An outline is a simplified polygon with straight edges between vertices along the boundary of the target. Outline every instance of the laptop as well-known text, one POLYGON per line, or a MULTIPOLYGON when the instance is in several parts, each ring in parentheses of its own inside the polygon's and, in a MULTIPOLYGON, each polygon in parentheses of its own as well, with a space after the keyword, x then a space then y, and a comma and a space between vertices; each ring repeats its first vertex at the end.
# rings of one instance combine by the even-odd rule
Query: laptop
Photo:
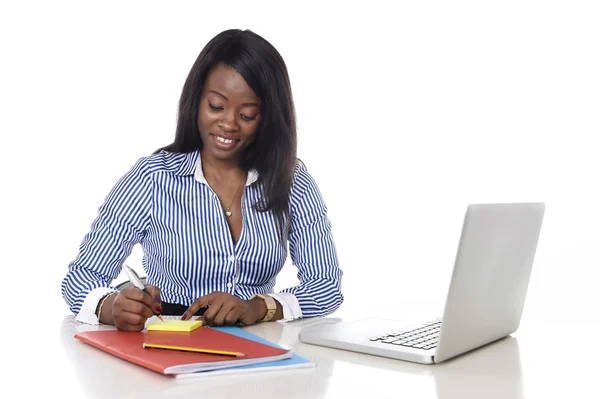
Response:
POLYGON ((440 363, 505 337, 515 332, 519 327, 545 209, 545 204, 541 202, 530 203, 469 204, 466 211, 454 266, 443 312, 439 318, 406 325, 398 321, 376 318, 369 318, 325 324, 302 330, 299 336, 300 342, 425 364, 440 363))

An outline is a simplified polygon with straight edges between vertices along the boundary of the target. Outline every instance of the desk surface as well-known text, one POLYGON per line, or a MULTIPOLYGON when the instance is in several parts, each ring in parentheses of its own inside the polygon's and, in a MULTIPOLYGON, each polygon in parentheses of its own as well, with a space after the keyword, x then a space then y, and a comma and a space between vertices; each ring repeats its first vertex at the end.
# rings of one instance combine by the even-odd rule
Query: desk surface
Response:
POLYGON ((453 398, 496 398, 599 397, 600 390, 596 381, 598 367, 594 361, 600 357, 600 351, 597 341, 600 331, 600 323, 592 322, 576 324, 540 321, 523 322, 518 331, 509 337, 480 349, 438 365, 423 365, 298 343, 298 333, 304 327, 317 321, 304 320, 285 324, 277 322, 247 327, 249 331, 281 345, 288 345, 297 353, 313 360, 318 367, 310 369, 203 378, 178 381, 158 374, 114 357, 73 339, 75 332, 91 328, 74 321, 72 315, 56 322, 56 336, 50 331, 47 335, 46 347, 36 359, 33 350, 26 356, 12 356, 14 373, 9 373, 9 383, 24 392, 61 392, 61 397, 98 398, 151 398, 155 397, 182 398, 196 397, 225 398, 237 397, 254 398, 343 398, 357 392, 361 397, 377 395, 448 399, 453 398))

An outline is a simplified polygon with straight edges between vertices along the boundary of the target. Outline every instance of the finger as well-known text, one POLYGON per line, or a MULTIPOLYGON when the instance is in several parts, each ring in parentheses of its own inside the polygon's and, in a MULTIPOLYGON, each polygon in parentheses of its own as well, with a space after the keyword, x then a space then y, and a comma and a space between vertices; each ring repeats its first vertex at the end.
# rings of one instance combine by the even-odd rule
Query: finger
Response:
POLYGON ((210 305, 210 306, 204 314, 203 317, 204 321, 209 325, 214 325, 214 318, 216 317, 220 310, 223 305, 223 301, 220 299, 215 299, 210 305))
POLYGON ((242 313, 237 321, 245 325, 252 325, 256 323, 256 321, 255 317, 252 313, 252 312, 248 310, 248 311, 242 313))
POLYGON ((246 326, 253 325, 255 322, 252 317, 246 314, 243 314, 239 319, 238 318, 239 322, 246 326))
MULTIPOLYGON (((235 307, 229 302, 224 302, 223 304, 213 319, 213 324, 217 326, 223 325, 226 324, 226 319, 228 315, 232 312, 235 312, 235 307)), ((237 318, 235 314, 231 317, 235 317, 237 321, 237 318)))
POLYGON ((226 315, 224 323, 226 325, 232 325, 237 324, 243 312, 238 308, 234 308, 226 315))
POLYGON ((181 319, 184 320, 190 319, 198 310, 209 305, 211 305, 211 302, 218 298, 218 292, 213 292, 213 293, 206 295, 195 300, 190 306, 183 314, 181 319))
POLYGON ((115 325, 120 329, 128 331, 138 331, 142 330, 145 326, 146 318, 138 314, 124 311, 120 311, 115 317, 115 325))
POLYGON ((133 300, 139 302, 144 302, 144 303, 148 302, 148 304, 152 304, 152 297, 148 294, 138 288, 134 287, 130 287, 122 290, 121 293, 125 297, 131 300, 133 300))
POLYGON ((147 318, 152 317, 154 313, 153 309, 149 307, 146 303, 133 300, 124 300, 119 305, 120 309, 125 312, 131 313, 142 316, 147 318))
POLYGON ((115 326, 116 326, 118 330, 124 331, 133 332, 141 331, 142 330, 137 328, 140 326, 135 326, 124 323, 121 323, 115 322, 115 326))
POLYGON ((122 322, 121 323, 117 323, 116 326, 119 330, 125 331, 136 332, 143 330, 145 326, 145 324, 130 324, 122 322))
POLYGON ((143 291, 139 289, 134 287, 130 287, 123 290, 122 292, 127 299, 144 304, 148 308, 152 309, 153 312, 160 313, 162 312, 162 308, 160 306, 149 293, 143 291))
POLYGON ((157 303, 159 305, 161 305, 161 293, 159 288, 155 286, 151 285, 146 285, 145 287, 148 292, 154 299, 157 303))

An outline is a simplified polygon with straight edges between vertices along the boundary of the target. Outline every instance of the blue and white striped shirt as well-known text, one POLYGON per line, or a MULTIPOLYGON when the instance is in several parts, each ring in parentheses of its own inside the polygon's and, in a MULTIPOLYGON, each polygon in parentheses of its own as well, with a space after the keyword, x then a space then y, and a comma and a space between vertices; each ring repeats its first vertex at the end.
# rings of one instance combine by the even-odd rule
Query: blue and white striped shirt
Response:
POLYGON ((250 171, 242 197, 242 232, 238 242, 234 243, 219 201, 203 176, 199 151, 188 153, 161 152, 142 158, 115 185, 99 209, 99 214, 81 243, 77 257, 70 265, 61 286, 63 296, 73 313, 78 314, 84 308, 93 313, 100 297, 116 289, 110 283, 120 274, 121 266, 137 243, 144 249, 143 266, 149 284, 160 287, 162 301, 190 305, 195 299, 215 291, 227 292, 246 300, 256 293, 272 293, 276 277, 286 261, 288 249, 293 263, 298 269, 299 285, 281 291, 281 295, 293 298, 303 317, 323 316, 336 310, 342 304, 341 283, 342 272, 339 267, 326 205, 315 182, 301 162, 297 164, 291 192, 287 239, 280 242, 277 235, 275 218, 271 212, 258 212, 253 207, 262 194, 259 184, 254 184, 258 177, 256 171, 250 171))

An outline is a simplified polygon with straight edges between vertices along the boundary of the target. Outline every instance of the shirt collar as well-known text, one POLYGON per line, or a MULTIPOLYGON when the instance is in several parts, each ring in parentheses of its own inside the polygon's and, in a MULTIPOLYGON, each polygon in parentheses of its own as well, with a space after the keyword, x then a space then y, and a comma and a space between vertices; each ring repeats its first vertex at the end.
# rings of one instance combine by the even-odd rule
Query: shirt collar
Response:
POLYGON ((182 175, 182 176, 194 174, 196 167, 196 163, 199 162, 199 152, 200 151, 196 150, 191 152, 183 154, 183 158, 177 169, 174 173, 177 175, 182 175))
MULTIPOLYGON (((203 172, 202 167, 200 152, 196 151, 194 157, 191 157, 192 160, 195 161, 195 165, 193 166, 194 170, 194 176, 196 181, 209 185, 205 177, 203 172)), ((258 180, 259 174, 254 168, 248 171, 246 183, 245 186, 249 186, 258 180)), ((192 170, 187 174, 191 174, 192 170)), ((189 166, 185 167, 189 169, 189 166)))

